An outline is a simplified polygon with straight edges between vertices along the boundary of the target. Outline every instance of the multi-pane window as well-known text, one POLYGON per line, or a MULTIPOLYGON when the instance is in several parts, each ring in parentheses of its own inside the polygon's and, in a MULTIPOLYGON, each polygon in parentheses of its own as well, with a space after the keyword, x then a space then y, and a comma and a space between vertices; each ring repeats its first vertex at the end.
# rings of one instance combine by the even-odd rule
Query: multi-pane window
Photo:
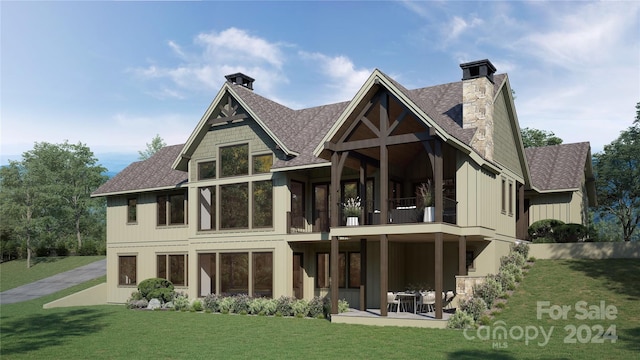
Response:
POLYGON ((222 253, 220 256, 220 290, 223 295, 248 294, 248 279, 249 271, 248 273, 249 258, 248 253, 222 253))
POLYGON ((509 194, 508 198, 509 204, 508 206, 509 210, 509 215, 512 216, 513 214, 513 182, 510 181, 508 187, 509 194))
POLYGON ((241 184, 220 185, 220 227, 223 229, 248 228, 249 223, 248 218, 248 183, 239 183, 241 184))
POLYGON ((188 267, 188 254, 162 254, 157 256, 157 277, 167 279, 177 286, 188 286, 188 281, 187 275, 188 267))
POLYGON ((173 225, 182 225, 186 224, 186 210, 187 206, 186 201, 186 195, 183 193, 176 193, 178 194, 163 195, 157 196, 157 213, 158 217, 157 222, 158 226, 173 225))
MULTIPOLYGON (((338 264, 339 274, 338 283, 338 287, 343 288, 347 287, 356 288, 360 286, 361 262, 360 253, 356 252, 351 252, 349 253, 339 253, 338 264), (347 278, 349 281, 347 284, 347 278)), ((330 257, 329 253, 317 253, 317 260, 316 287, 321 288, 326 288, 330 287, 330 257)))
POLYGON ((305 214, 305 194, 304 183, 291 180, 291 187, 291 226, 295 228, 303 228, 305 220, 304 216, 305 214))
POLYGON ((216 289, 216 253, 202 253, 198 255, 198 265, 200 270, 198 272, 200 280, 198 281, 199 289, 199 296, 205 296, 209 294, 215 293, 216 289))
POLYGON ((506 179, 502 178, 501 183, 501 210, 503 214, 506 213, 506 179))
POLYGON ((267 154, 263 155, 253 155, 253 174, 268 173, 273 165, 273 158, 272 154, 267 154))
POLYGON ((273 253, 269 252, 258 252, 252 253, 253 291, 253 297, 272 297, 273 293, 273 253))
POLYGON ((220 177, 224 177, 248 175, 249 171, 249 148, 248 144, 241 144, 232 146, 222 147, 219 149, 220 167, 220 177))
POLYGON ((205 187, 199 188, 199 214, 200 218, 199 225, 199 230, 216 230, 216 189, 213 185, 209 187, 205 187))
POLYGON ((272 227, 273 223, 273 215, 272 180, 262 181, 253 182, 253 227, 256 228, 272 227))
POLYGON ((127 223, 132 224, 136 223, 137 221, 137 198, 130 198, 128 199, 127 200, 127 223))
POLYGON ((118 285, 136 285, 136 271, 137 273, 136 264, 136 255, 129 255, 127 256, 119 256, 118 259, 118 285))
POLYGON ((209 161, 205 162, 202 162, 198 163, 198 180, 213 179, 217 178, 216 177, 216 162, 214 161, 209 161))

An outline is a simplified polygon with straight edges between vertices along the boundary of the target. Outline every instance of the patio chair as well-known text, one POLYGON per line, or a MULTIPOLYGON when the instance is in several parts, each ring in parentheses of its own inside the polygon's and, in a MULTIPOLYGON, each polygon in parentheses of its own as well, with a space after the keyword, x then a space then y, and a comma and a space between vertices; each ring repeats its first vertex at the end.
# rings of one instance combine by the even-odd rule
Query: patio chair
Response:
POLYGON ((455 293, 452 291, 447 291, 446 294, 444 301, 444 308, 449 309, 451 308, 451 303, 454 297, 455 297, 455 293))
POLYGON ((396 305, 396 312, 399 312, 401 305, 402 304, 400 299, 396 294, 392 292, 388 292, 387 295, 387 306, 389 311, 392 311, 393 307, 393 305, 396 305))
POLYGON ((430 312, 434 310, 433 308, 435 303, 435 293, 433 292, 427 292, 425 293, 421 293, 420 297, 418 299, 418 304, 419 312, 430 312))

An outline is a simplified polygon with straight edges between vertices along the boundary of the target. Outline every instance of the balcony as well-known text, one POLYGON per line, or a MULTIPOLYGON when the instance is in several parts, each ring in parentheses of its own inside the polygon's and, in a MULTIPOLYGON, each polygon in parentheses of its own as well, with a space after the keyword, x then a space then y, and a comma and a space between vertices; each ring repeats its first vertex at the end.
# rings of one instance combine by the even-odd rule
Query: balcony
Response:
MULTIPOLYGON (((424 209, 417 205, 417 197, 411 197, 407 198, 398 198, 389 200, 388 207, 388 225, 405 224, 414 224, 427 222, 431 222, 430 218, 425 222, 424 209)), ((303 233, 329 232, 330 226, 330 219, 328 211, 315 211, 312 219, 308 219, 304 215, 287 212, 288 230, 288 234, 303 233)), ((457 222, 457 202, 453 199, 443 197, 443 222, 455 225, 457 222)), ((359 219, 359 226, 374 225, 382 225, 381 212, 372 206, 366 206, 367 210, 359 219)), ((340 217, 339 226, 347 226, 347 219, 340 204, 335 205, 340 207, 338 212, 340 217)))

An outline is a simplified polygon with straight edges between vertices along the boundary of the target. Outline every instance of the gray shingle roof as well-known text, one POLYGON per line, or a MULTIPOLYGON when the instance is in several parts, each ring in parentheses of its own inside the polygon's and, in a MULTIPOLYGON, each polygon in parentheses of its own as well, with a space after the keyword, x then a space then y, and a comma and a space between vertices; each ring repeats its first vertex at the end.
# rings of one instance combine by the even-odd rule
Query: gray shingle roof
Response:
POLYGON ((580 188, 584 177, 585 166, 590 149, 590 144, 587 142, 564 144, 551 146, 526 148, 525 151, 530 170, 532 185, 542 191, 580 188))
POLYGON ((188 174, 182 171, 171 169, 172 164, 179 155, 184 145, 183 144, 164 147, 147 160, 135 162, 131 164, 92 193, 93 196, 104 195, 153 189, 164 188, 177 187, 188 180, 188 174))

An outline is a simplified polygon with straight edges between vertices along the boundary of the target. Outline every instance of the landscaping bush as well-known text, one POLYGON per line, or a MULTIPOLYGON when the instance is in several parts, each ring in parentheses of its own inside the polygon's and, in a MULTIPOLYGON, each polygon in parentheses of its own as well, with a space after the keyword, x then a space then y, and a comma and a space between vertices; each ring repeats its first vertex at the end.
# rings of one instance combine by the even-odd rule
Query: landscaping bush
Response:
POLYGON ((449 318, 447 325, 447 327, 452 329, 456 329, 475 328, 475 322, 472 316, 462 310, 458 309, 454 314, 454 315, 449 318))
POLYGON ((280 314, 282 316, 291 316, 293 312, 292 311, 292 306, 296 299, 292 297, 284 296, 284 295, 277 299, 276 304, 276 314, 280 314))
POLYGON ((262 312, 267 316, 272 316, 276 314, 277 308, 277 301, 274 299, 263 299, 266 300, 263 305, 263 309, 262 312))
POLYGON ((203 305, 201 300, 199 299, 195 299, 191 305, 191 309, 195 311, 203 311, 203 305))
POLYGON ((309 316, 313 318, 325 317, 324 308, 324 300, 322 297, 316 296, 310 300, 308 305, 309 307, 309 316))
POLYGON ((509 255, 501 257, 501 266, 505 266, 507 264, 512 263, 519 267, 521 267, 526 263, 526 259, 522 254, 515 252, 511 252, 509 255))
POLYGON ((491 277, 487 277, 484 283, 477 285, 473 287, 473 296, 481 298, 486 304, 489 309, 492 306, 494 301, 501 296, 503 292, 501 284, 495 278, 491 277))
MULTIPOLYGON (((78 248, 77 254, 81 256, 93 256, 98 255, 98 248, 96 243, 92 241, 85 241, 79 249, 78 248)), ((56 252, 58 251, 56 248, 56 252)))
POLYGON ((216 294, 208 294, 203 300, 203 305, 205 309, 210 311, 212 312, 216 312, 220 311, 219 303, 220 301, 220 297, 216 294))
POLYGON ((581 224, 568 223, 570 224, 566 224, 560 225, 554 228, 554 238, 556 242, 560 243, 564 243, 577 242, 584 239, 588 234, 588 229, 581 224))
POLYGON ((500 272, 503 273, 509 273, 513 275, 516 282, 518 282, 522 281, 522 271, 521 267, 520 267, 515 264, 511 263, 508 263, 500 267, 500 272))
POLYGON ((254 315, 266 315, 265 308, 266 302, 270 302, 270 299, 264 298, 254 298, 250 300, 249 305, 249 312, 247 313, 254 315))
POLYGON ((173 284, 169 281, 165 279, 159 278, 151 278, 143 280, 138 286, 138 290, 143 297, 149 301, 154 298, 158 298, 161 302, 165 303, 173 300, 174 290, 173 284))
POLYGON ((348 302, 344 299, 340 299, 338 302, 338 311, 339 313, 343 313, 349 311, 349 306, 348 302))
POLYGON ((467 314, 471 315, 474 321, 477 321, 480 317, 488 308, 487 303, 481 298, 475 296, 468 299, 464 299, 459 302, 459 309, 467 314))
POLYGON ((511 251, 520 254, 526 259, 528 256, 530 248, 528 244, 523 242, 518 242, 511 246, 511 251))
POLYGON ((186 311, 190 309, 190 302, 187 295, 181 292, 176 294, 175 295, 172 302, 173 302, 173 308, 177 311, 186 311))
POLYGON ((529 226, 528 231, 529 236, 531 240, 535 243, 551 242, 555 242, 554 233, 556 227, 565 223, 561 221, 554 219, 543 219, 535 222, 529 226))
POLYGON ((295 317, 301 318, 307 316, 309 312, 309 306, 307 301, 303 299, 297 299, 292 305, 292 311, 295 317))
POLYGON ((148 305, 148 301, 145 299, 131 299, 131 298, 127 301, 126 305, 126 309, 146 309, 148 305))
POLYGON ((234 305, 234 299, 231 297, 223 297, 219 302, 219 308, 221 313, 225 314, 229 313, 234 305))
POLYGON ((500 283, 503 291, 510 290, 512 291, 515 290, 517 281, 515 277, 511 272, 506 272, 502 271, 495 275, 495 279, 500 283))
POLYGON ((239 294, 232 297, 233 301, 229 310, 234 313, 240 314, 244 313, 245 314, 249 313, 249 304, 251 299, 250 298, 247 294, 239 294))

